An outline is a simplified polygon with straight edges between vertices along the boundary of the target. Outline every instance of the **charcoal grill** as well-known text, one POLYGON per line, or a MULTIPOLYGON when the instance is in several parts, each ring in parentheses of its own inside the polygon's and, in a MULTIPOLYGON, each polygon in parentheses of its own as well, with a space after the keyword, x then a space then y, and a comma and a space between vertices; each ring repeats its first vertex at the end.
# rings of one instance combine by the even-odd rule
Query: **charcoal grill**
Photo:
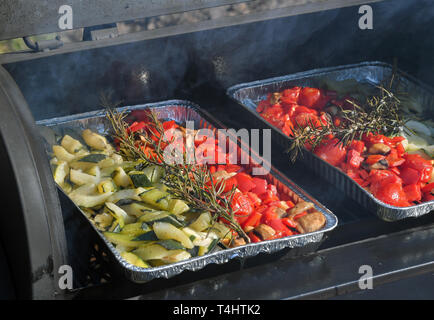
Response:
MULTIPOLYGON (((35 122, 99 109, 99 93, 107 92, 128 106, 177 98, 194 101, 226 125, 235 129, 251 127, 252 115, 240 114, 240 108, 226 96, 226 88, 236 84, 313 69, 369 61, 398 62, 399 68, 434 87, 434 18, 434 8, 426 0, 346 1, 281 1, 278 7, 243 15, 209 19, 193 24, 179 25, 118 36, 113 25, 117 22, 241 3, 261 3, 261 1, 184 1, 179 5, 172 1, 129 1, 97 0, 91 5, 78 1, 69 1, 74 11, 74 28, 87 28, 88 41, 59 45, 59 38, 39 45, 46 51, 0 54, 0 155, 3 173, 1 181, 4 207, 0 219, 0 298, 51 299, 129 298, 148 299, 207 299, 368 298, 434 298, 433 282, 434 260, 434 215, 388 223, 379 219, 310 171, 301 160, 291 167, 278 144, 273 143, 272 164, 333 211, 339 218, 339 225, 321 244, 229 262, 223 265, 211 265, 197 272, 185 272, 171 279, 157 279, 145 284, 132 284, 117 270, 87 222, 55 188, 35 122), (74 271, 74 289, 59 290, 59 266, 70 264, 74 271), (360 30, 358 7, 367 3, 373 8, 374 29, 360 30), (361 290, 359 268, 365 264, 373 268, 374 290, 361 290)), ((0 40, 58 31, 58 9, 62 1, 25 1, 5 0, 0 3, 0 40)))

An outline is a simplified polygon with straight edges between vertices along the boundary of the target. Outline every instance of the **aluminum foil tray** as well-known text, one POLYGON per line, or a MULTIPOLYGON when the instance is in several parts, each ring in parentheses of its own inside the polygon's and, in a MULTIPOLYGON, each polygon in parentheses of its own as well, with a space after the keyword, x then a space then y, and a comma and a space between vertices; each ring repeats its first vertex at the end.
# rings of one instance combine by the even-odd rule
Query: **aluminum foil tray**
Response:
MULTIPOLYGON (((295 86, 310 86, 315 87, 331 81, 341 81, 349 79, 353 79, 360 83, 368 85, 378 85, 389 79, 393 71, 392 65, 380 62, 363 62, 363 63, 311 70, 294 74, 236 85, 227 89, 227 94, 247 111, 253 114, 255 120, 252 126, 259 128, 272 128, 272 139, 287 151, 290 145, 290 138, 283 133, 279 129, 265 121, 256 111, 257 102, 266 99, 268 93, 281 91, 287 88, 295 86)), ((312 153, 304 149, 302 160, 315 172, 336 186, 361 205, 373 212, 386 221, 395 221, 410 217, 418 217, 431 212, 434 208, 434 200, 409 207, 395 207, 378 200, 370 193, 360 186, 339 169, 329 164, 312 153)), ((395 81, 399 81, 400 90, 407 93, 425 107, 424 116, 433 117, 434 95, 434 90, 412 77, 401 71, 397 70, 395 81)))
MULTIPOLYGON (((128 278, 134 282, 141 283, 149 281, 155 278, 170 278, 186 270, 196 271, 210 264, 223 264, 234 258, 244 258, 254 256, 262 252, 269 253, 276 252, 285 248, 294 248, 321 241, 325 233, 330 231, 336 227, 338 221, 336 216, 274 168, 270 165, 271 171, 266 177, 269 182, 275 184, 280 193, 285 193, 297 202, 302 200, 313 202, 317 210, 323 213, 326 218, 326 224, 322 229, 311 233, 298 235, 257 243, 253 243, 238 247, 229 249, 218 248, 218 250, 203 256, 190 258, 190 259, 169 265, 144 269, 137 267, 126 262, 110 242, 89 222, 110 250, 128 278)), ((47 153, 51 151, 51 146, 56 143, 56 134, 60 135, 66 129, 82 130, 88 128, 104 134, 108 132, 109 125, 104 115, 104 110, 63 117, 44 120, 37 122, 39 126, 41 135, 45 138, 47 153)), ((208 128, 212 130, 225 127, 193 103, 187 101, 173 100, 163 102, 119 108, 118 110, 132 110, 149 108, 155 111, 161 119, 170 119, 181 123, 188 120, 195 122, 195 128, 208 128)), ((250 156, 253 161, 261 160, 252 150, 250 156)), ((241 145, 242 150, 246 151, 245 146, 241 145)))

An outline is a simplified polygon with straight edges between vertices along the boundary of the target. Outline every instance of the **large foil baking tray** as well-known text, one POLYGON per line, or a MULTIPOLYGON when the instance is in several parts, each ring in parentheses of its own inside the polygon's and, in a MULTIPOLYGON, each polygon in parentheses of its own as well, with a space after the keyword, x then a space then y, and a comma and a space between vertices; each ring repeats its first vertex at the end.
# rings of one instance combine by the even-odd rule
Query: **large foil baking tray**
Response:
MULTIPOLYGON (((216 251, 199 257, 194 257, 184 261, 164 266, 143 269, 130 264, 123 259, 115 248, 89 220, 89 222, 114 256, 127 277, 134 282, 141 283, 149 281, 155 278, 170 278, 186 270, 196 271, 203 268, 209 264, 223 264, 232 259, 251 257, 263 252, 268 253, 276 252, 285 248, 292 248, 301 247, 311 243, 321 242, 325 233, 330 231, 336 227, 338 222, 337 217, 325 207, 270 165, 271 169, 266 179, 275 185, 280 193, 285 193, 293 198, 297 202, 302 200, 313 202, 317 210, 323 213, 326 218, 326 223, 323 228, 315 232, 291 236, 284 238, 249 244, 234 248, 226 249, 220 248, 216 251)), ((224 128, 224 126, 207 113, 191 102, 178 100, 172 100, 163 102, 119 108, 118 110, 133 110, 149 108, 157 113, 159 118, 175 120, 179 123, 187 121, 194 121, 196 128, 207 128, 213 130, 217 128, 224 128)), ((47 153, 51 153, 51 146, 56 143, 56 134, 60 135, 65 129, 81 130, 88 128, 104 134, 108 133, 109 125, 106 119, 104 110, 39 121, 40 131, 46 141, 47 153)), ((250 157, 255 161, 261 161, 257 154, 252 151, 250 157)), ((244 145, 241 150, 246 150, 244 145)), ((80 208, 75 206, 83 213, 80 208)))
MULTIPOLYGON (((380 62, 363 62, 363 63, 318 69, 262 80, 240 84, 230 87, 226 93, 247 111, 254 116, 252 126, 258 128, 272 128, 272 140, 281 146, 283 151, 289 149, 291 139, 283 133, 276 127, 265 121, 256 111, 257 102, 266 99, 268 93, 279 92, 287 88, 295 86, 306 86, 317 87, 325 83, 353 79, 362 84, 369 86, 382 84, 390 79, 394 68, 388 64, 380 62)), ((347 195, 385 221, 395 221, 410 217, 418 217, 431 212, 434 208, 434 200, 409 207, 395 207, 378 200, 370 193, 359 185, 339 169, 329 164, 312 153, 304 150, 302 159, 313 171, 335 185, 347 195)), ((394 81, 399 82, 399 89, 407 94, 425 108, 424 117, 432 117, 434 112, 434 90, 411 76, 397 69, 394 81)))

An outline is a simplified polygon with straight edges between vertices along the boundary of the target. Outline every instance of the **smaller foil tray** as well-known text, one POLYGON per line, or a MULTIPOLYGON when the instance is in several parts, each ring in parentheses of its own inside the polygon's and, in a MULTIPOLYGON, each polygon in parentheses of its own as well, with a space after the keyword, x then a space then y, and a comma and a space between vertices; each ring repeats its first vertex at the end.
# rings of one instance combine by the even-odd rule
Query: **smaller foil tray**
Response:
MULTIPOLYGON (((277 92, 295 86, 306 86, 317 87, 329 81, 335 82, 351 79, 366 85, 378 85, 389 79, 393 72, 393 66, 382 62, 361 62, 363 63, 317 69, 284 76, 240 84, 230 87, 227 91, 227 95, 234 100, 245 110, 254 116, 252 125, 259 128, 272 128, 272 139, 285 150, 289 149, 291 139, 276 127, 270 124, 256 112, 257 102, 266 99, 268 93, 277 92)), ((304 149, 301 160, 317 174, 336 186, 347 195, 385 221, 395 221, 410 217, 418 217, 431 212, 434 208, 434 200, 409 207, 398 207, 387 204, 379 200, 340 170, 308 151, 304 149)), ((395 80, 399 82, 400 90, 407 93, 424 108, 424 117, 433 117, 433 110, 429 107, 434 106, 434 90, 402 71, 397 70, 395 80)))
MULTIPOLYGON (((122 269, 127 278, 136 283, 144 283, 156 278, 170 278, 186 270, 194 271, 199 270, 210 264, 223 264, 232 259, 252 257, 261 253, 272 253, 287 248, 302 247, 311 243, 318 243, 322 240, 325 233, 334 229, 338 222, 337 217, 329 210, 269 164, 267 164, 271 169, 269 174, 265 176, 269 183, 275 184, 279 193, 283 193, 291 197, 296 203, 303 200, 314 203, 316 209, 324 214, 327 222, 323 228, 315 232, 255 243, 247 244, 236 248, 224 249, 219 248, 211 253, 168 265, 149 268, 141 268, 130 264, 123 259, 115 248, 92 223, 88 220, 96 232, 111 252, 122 269)), ((51 154, 51 146, 56 143, 56 134, 60 135, 65 129, 82 130, 87 128, 106 135, 109 130, 109 124, 106 118, 104 109, 97 111, 62 117, 38 121, 39 131, 45 140, 47 155, 51 154)), ((172 100, 162 102, 118 108, 119 111, 126 110, 150 109, 156 112, 161 119, 170 119, 182 123, 186 121, 194 121, 195 128, 207 128, 213 130, 224 129, 223 125, 193 103, 181 100, 172 100)), ((262 159, 251 149, 250 158, 253 162, 261 163, 262 159)), ((246 146, 240 145, 242 152, 246 152, 246 146)), ((84 215, 86 214, 75 204, 73 205, 84 215)), ((60 186, 59 191, 63 192, 60 186)))

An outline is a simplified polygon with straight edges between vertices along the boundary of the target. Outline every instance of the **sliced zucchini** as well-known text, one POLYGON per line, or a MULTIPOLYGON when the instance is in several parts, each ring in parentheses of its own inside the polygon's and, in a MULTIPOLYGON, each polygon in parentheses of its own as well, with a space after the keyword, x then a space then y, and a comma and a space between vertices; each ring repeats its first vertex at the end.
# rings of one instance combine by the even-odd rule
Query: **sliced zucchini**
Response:
POLYGON ((172 239, 169 239, 165 240, 160 240, 155 243, 159 245, 160 245, 167 249, 168 250, 183 250, 185 249, 183 245, 178 241, 172 239))
POLYGON ((154 221, 160 220, 170 215, 170 213, 165 211, 153 211, 151 212, 147 212, 140 217, 139 220, 146 223, 150 224, 154 221))
POLYGON ((69 165, 72 169, 84 171, 88 171, 92 169, 95 165, 95 163, 85 162, 75 161, 71 161, 69 164, 69 165))
POLYGON ((232 233, 229 228, 225 225, 219 222, 217 222, 213 224, 211 230, 216 233, 219 238, 224 239, 232 239, 232 233))
POLYGON ((68 193, 72 192, 73 188, 71 184, 69 182, 65 181, 60 185, 60 186, 63 191, 67 194, 70 194, 68 193))
POLYGON ((111 156, 111 157, 114 161, 115 165, 118 164, 116 165, 121 165, 123 163, 123 159, 121 155, 114 153, 111 156))
POLYGON ((112 180, 110 179, 108 179, 101 182, 97 185, 97 189, 99 193, 115 192, 116 190, 116 186, 112 180))
POLYGON ((112 225, 113 221, 113 216, 109 214, 104 212, 95 216, 93 220, 100 228, 104 229, 112 225))
POLYGON ((95 163, 93 164, 98 163, 107 158, 108 157, 104 154, 100 153, 92 153, 87 155, 86 155, 78 160, 76 161, 80 162, 95 163))
POLYGON ((122 167, 117 167, 114 172, 115 172, 113 178, 113 179, 117 186, 125 188, 129 187, 133 185, 133 183, 130 177, 127 175, 122 167))
POLYGON ((99 164, 98 165, 102 168, 109 168, 117 164, 115 162, 112 158, 106 158, 97 163, 99 164))
POLYGON ((105 202, 113 193, 111 192, 103 194, 95 195, 85 195, 78 193, 74 193, 75 190, 69 194, 69 196, 74 203, 78 206, 89 208, 95 207, 101 205, 103 205, 105 202))
POLYGON ((133 202, 133 203, 123 206, 123 209, 130 215, 137 216, 135 217, 140 217, 147 213, 159 211, 156 209, 155 209, 149 205, 142 203, 133 202))
POLYGON ((141 201, 141 196, 140 198, 139 193, 141 193, 141 190, 139 189, 123 189, 125 190, 120 190, 114 193, 113 194, 110 198, 109 201, 115 203, 119 201, 120 200, 126 199, 130 199, 138 201, 141 201))
POLYGON ((200 246, 199 249, 198 255, 201 256, 202 256, 210 252, 215 248, 218 243, 219 240, 217 239, 213 239, 209 245, 205 246, 200 246))
POLYGON ((116 169, 120 167, 125 170, 128 171, 132 170, 133 169, 136 162, 129 161, 125 161, 120 164, 120 165, 115 162, 116 163, 112 166, 102 168, 101 173, 102 176, 110 176, 114 173, 116 169))
POLYGON ((155 183, 159 182, 164 175, 165 171, 163 170, 165 169, 159 166, 153 165, 151 166, 149 166, 144 169, 143 168, 143 172, 147 177, 148 179, 151 183, 155 183))
POLYGON ((138 171, 130 171, 128 174, 131 179, 131 180, 136 188, 141 187, 151 187, 152 185, 151 181, 148 178, 145 174, 144 172, 138 171))
POLYGON ((159 240, 154 231, 149 231, 135 237, 134 240, 137 241, 157 241, 159 240))
POLYGON ((73 183, 78 185, 93 184, 97 184, 98 182, 98 178, 92 175, 87 174, 79 170, 71 169, 70 172, 70 179, 73 183))
POLYGON ((188 226, 191 228, 197 231, 202 231, 209 228, 211 225, 211 215, 209 212, 205 212, 201 214, 200 214, 198 218, 192 223, 188 226))
POLYGON ((132 252, 141 258, 146 261, 149 260, 156 260, 161 259, 170 255, 170 251, 161 246, 156 244, 151 244, 153 245, 148 245, 140 246, 135 250, 132 252))
POLYGON ((146 203, 156 206, 156 207, 167 211, 169 207, 170 195, 166 192, 164 192, 156 188, 150 188, 143 191, 140 195, 141 199, 146 203))
POLYGON ((94 176, 99 179, 101 176, 101 171, 99 166, 96 165, 92 166, 89 170, 88 169, 86 173, 87 173, 94 176))
POLYGON ((129 235, 119 233, 107 232, 103 232, 104 236, 111 242, 117 245, 121 245, 126 247, 130 247, 134 248, 140 246, 140 245, 145 243, 145 241, 139 241, 133 240, 137 237, 129 235))
POLYGON ((86 195, 92 194, 96 193, 96 185, 94 184, 90 184, 86 185, 83 185, 79 187, 72 191, 69 195, 71 198, 71 196, 86 195))
POLYGON ((126 260, 129 263, 138 267, 145 268, 150 268, 150 265, 145 262, 139 257, 133 253, 124 251, 120 254, 122 258, 126 260))
POLYGON ((65 135, 62 140, 61 142, 61 146, 66 149, 69 153, 74 154, 78 152, 83 149, 84 146, 82 145, 80 141, 73 138, 69 135, 65 135))
POLYGON ((59 161, 55 168, 54 169, 54 178, 55 182, 59 185, 62 185, 64 182, 69 173, 69 166, 67 162, 65 161, 59 161))
POLYGON ((89 129, 85 129, 82 133, 82 136, 87 145, 95 149, 100 150, 105 150, 109 145, 106 138, 94 132, 89 129))
POLYGON ((187 251, 183 250, 171 250, 170 254, 168 256, 161 258, 162 261, 168 264, 177 262, 185 260, 191 258, 191 254, 187 251))
POLYGON ((183 222, 177 219, 177 217, 167 212, 162 211, 158 212, 159 211, 156 212, 148 213, 140 217, 140 221, 142 221, 147 222, 147 223, 152 225, 156 222, 162 222, 169 223, 178 228, 181 228, 185 226, 183 222))
POLYGON ((75 155, 70 153, 63 147, 59 145, 54 145, 53 148, 53 152, 55 156, 58 160, 62 160, 68 162, 70 162, 74 160, 75 159, 75 155))
POLYGON ((153 225, 153 229, 158 238, 162 240, 166 240, 171 239, 179 241, 185 248, 190 249, 194 247, 193 243, 185 233, 171 224, 170 223, 162 222, 155 222, 153 225))
POLYGON ((178 199, 171 199, 169 203, 169 207, 168 211, 169 211, 175 214, 181 214, 188 211, 190 209, 188 205, 182 200, 178 199))
POLYGON ((106 202, 105 205, 106 207, 113 216, 118 220, 120 225, 122 229, 123 228, 125 224, 132 223, 135 219, 127 214, 125 211, 111 202, 106 202))
POLYGON ((150 227, 145 223, 143 222, 136 222, 138 223, 134 223, 125 225, 121 232, 123 234, 127 234, 131 235, 138 236, 147 232, 151 231, 150 227))

